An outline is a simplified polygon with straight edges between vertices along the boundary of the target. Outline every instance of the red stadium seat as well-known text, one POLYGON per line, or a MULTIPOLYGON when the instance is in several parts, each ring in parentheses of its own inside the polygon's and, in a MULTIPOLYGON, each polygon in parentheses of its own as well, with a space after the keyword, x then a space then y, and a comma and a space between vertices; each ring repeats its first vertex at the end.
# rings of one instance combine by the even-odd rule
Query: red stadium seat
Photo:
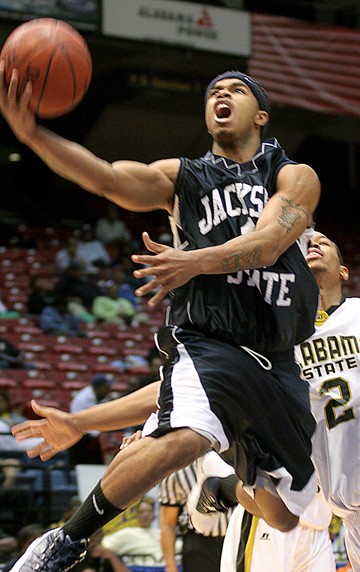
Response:
POLYGON ((88 371, 88 366, 86 365, 88 364, 71 361, 59 361, 54 364, 54 365, 57 370, 64 371, 75 371, 84 372, 88 371))
POLYGON ((11 378, 3 377, 0 376, 0 389, 5 389, 16 388, 17 386, 17 384, 15 380, 11 378))
POLYGON ((18 333, 27 333, 33 336, 37 335, 41 335, 43 334, 42 330, 38 327, 37 326, 24 324, 25 325, 18 324, 18 325, 14 327, 14 331, 18 333))
POLYGON ((54 381, 47 379, 32 379, 26 378, 22 383, 22 387, 30 389, 56 389, 56 384, 54 381))
POLYGON ((23 341, 22 342, 21 338, 17 345, 18 348, 23 351, 30 352, 37 354, 42 354, 48 351, 48 346, 43 344, 23 341))
POLYGON ((113 347, 103 346, 105 345, 102 345, 98 346, 90 346, 86 351, 87 354, 94 356, 107 356, 111 357, 114 356, 118 356, 119 353, 117 349, 113 347))
POLYGON ((54 352, 64 354, 80 354, 83 352, 83 348, 75 342, 73 343, 57 343, 51 346, 51 348, 54 352))

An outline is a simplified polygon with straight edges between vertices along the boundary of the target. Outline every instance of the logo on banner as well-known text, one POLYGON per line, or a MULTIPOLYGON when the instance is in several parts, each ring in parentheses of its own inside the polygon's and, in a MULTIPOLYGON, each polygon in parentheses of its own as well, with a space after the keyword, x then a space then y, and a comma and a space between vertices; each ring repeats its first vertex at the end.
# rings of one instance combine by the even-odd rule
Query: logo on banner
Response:
POLYGON ((207 8, 203 8, 201 17, 196 21, 197 25, 206 27, 210 28, 213 27, 213 22, 211 18, 210 14, 207 8))
POLYGON ((203 38, 216 40, 218 38, 218 34, 214 27, 214 23, 208 8, 204 7, 201 9, 201 13, 198 18, 194 18, 192 14, 179 11, 174 11, 169 8, 165 9, 153 8, 142 5, 138 11, 138 16, 156 20, 163 20, 175 23, 177 24, 177 34, 197 38, 203 38))

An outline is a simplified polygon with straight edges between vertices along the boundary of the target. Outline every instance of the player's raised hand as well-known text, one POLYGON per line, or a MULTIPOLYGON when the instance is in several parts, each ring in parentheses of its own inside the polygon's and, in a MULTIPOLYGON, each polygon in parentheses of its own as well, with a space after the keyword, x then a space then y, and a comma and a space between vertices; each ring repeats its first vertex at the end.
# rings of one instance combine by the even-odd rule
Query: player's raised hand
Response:
POLYGON ((6 86, 5 79, 5 65, 4 60, 0 60, 0 111, 18 139, 26 144, 27 137, 30 137, 33 130, 35 128, 36 122, 34 113, 30 110, 29 105, 32 93, 32 84, 28 82, 22 94, 18 96, 18 73, 16 69, 13 70, 8 86, 6 86))
POLYGON ((142 235, 145 247, 154 254, 144 255, 132 255, 133 262, 145 265, 145 267, 134 271, 135 278, 146 278, 151 277, 150 281, 136 290, 136 296, 144 296, 158 289, 148 302, 148 306, 155 307, 169 292, 169 291, 186 283, 193 277, 198 274, 198 268, 196 267, 195 258, 196 251, 185 251, 176 249, 156 242, 151 239, 146 231, 142 235))
POLYGON ((72 414, 60 410, 52 407, 42 406, 32 399, 32 407, 34 412, 43 419, 36 420, 29 420, 13 426, 11 431, 17 441, 23 441, 30 438, 43 438, 42 442, 27 451, 29 457, 33 458, 38 456, 44 461, 50 459, 60 451, 66 450, 80 440, 83 435, 81 430, 74 420, 72 414))

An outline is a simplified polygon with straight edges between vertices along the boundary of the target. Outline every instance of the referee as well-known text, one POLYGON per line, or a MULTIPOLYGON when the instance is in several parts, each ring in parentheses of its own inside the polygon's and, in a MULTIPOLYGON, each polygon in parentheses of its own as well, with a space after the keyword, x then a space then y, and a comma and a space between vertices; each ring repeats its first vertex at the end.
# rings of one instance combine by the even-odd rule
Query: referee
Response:
POLYGON ((175 545, 177 531, 179 528, 183 539, 182 556, 182 572, 219 572, 221 555, 224 538, 232 510, 227 513, 219 513, 219 518, 214 520, 214 525, 209 531, 209 535, 205 536, 195 531, 189 518, 186 505, 188 496, 192 488, 196 483, 196 464, 194 463, 170 475, 160 483, 160 516, 161 542, 164 560, 166 565, 166 572, 177 572, 175 545))

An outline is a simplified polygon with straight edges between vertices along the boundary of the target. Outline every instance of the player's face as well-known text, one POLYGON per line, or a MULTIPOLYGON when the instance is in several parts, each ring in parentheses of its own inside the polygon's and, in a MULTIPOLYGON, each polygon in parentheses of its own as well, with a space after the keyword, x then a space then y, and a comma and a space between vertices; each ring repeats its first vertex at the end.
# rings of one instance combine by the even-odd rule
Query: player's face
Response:
POLYGON ((336 280, 346 279, 347 270, 345 266, 341 265, 336 245, 322 233, 315 232, 313 237, 309 244, 307 256, 306 258, 309 266, 317 278, 320 275, 325 275, 336 280))
POLYGON ((235 138, 240 135, 244 135, 254 127, 254 122, 259 121, 260 116, 267 113, 259 111, 258 102, 248 86, 240 80, 235 78, 228 78, 217 82, 209 92, 206 108, 206 124, 209 131, 215 140, 225 137, 229 137, 235 138))

